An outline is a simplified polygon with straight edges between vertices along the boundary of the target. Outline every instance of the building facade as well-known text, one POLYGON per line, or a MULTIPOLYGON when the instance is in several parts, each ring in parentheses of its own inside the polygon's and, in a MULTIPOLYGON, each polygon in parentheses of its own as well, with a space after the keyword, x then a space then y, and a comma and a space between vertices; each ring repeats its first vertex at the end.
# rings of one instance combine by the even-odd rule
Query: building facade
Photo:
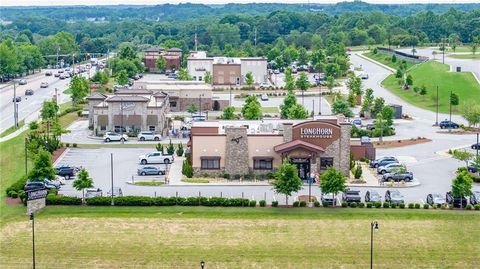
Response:
POLYGON ((143 62, 150 72, 156 72, 161 71, 156 67, 156 63, 159 58, 162 57, 166 60, 166 69, 174 71, 179 69, 181 65, 182 52, 181 49, 175 48, 171 48, 166 50, 162 48, 153 47, 144 51, 143 62))
POLYGON ((325 118, 301 121, 283 120, 246 121, 196 122, 191 129, 191 138, 189 145, 191 152, 192 167, 197 174, 214 174, 245 175, 250 173, 261 174, 275 171, 281 164, 284 159, 297 166, 298 174, 304 180, 312 173, 321 173, 329 166, 334 166, 348 176, 349 170, 350 148, 350 124, 341 122, 336 118, 325 118))

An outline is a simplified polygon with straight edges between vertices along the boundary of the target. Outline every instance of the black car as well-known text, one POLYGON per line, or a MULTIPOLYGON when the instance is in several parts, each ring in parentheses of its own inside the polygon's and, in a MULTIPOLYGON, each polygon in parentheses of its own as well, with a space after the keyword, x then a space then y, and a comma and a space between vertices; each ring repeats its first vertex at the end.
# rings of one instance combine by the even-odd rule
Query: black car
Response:
POLYGON ((391 163, 398 163, 398 160, 394 157, 382 157, 384 158, 377 159, 371 162, 370 162, 369 166, 373 168, 377 168, 380 166, 384 166, 391 163))
POLYGON ((470 197, 470 204, 475 205, 479 203, 480 203, 480 191, 474 191, 470 197))
POLYGON ((469 162, 467 166, 467 171, 469 171, 471 173, 477 173, 480 168, 480 165, 477 165, 473 162, 469 162))
POLYGON ((365 202, 381 202, 382 198, 382 196, 376 191, 374 190, 370 191, 370 190, 366 192, 365 197, 365 202))
POLYGON ((477 144, 473 144, 471 147, 471 149, 478 150, 476 149, 480 149, 480 143, 475 143, 477 144))
POLYGON ((45 185, 44 182, 30 181, 29 181, 25 184, 24 189, 24 191, 32 191, 34 190, 45 189, 45 185))
POLYGON ((459 128, 459 125, 457 123, 447 120, 443 120, 445 121, 441 121, 439 125, 441 129, 443 129, 450 128, 455 129, 459 128))
POLYGON ((16 97, 12 99, 12 102, 21 102, 21 100, 22 100, 20 96, 16 96, 16 97))
POLYGON ((349 190, 349 189, 345 191, 342 196, 343 201, 348 203, 355 202, 361 202, 360 191, 356 190, 349 190))
POLYGON ((34 94, 34 91, 32 89, 28 89, 25 91, 25 95, 28 96, 30 96, 34 94))
POLYGON ((431 193, 433 194, 428 194, 426 200, 429 205, 432 206, 435 204, 435 205, 440 206, 443 204, 446 204, 446 201, 442 195, 438 193, 431 193))
POLYGON ((403 195, 397 190, 395 189, 393 190, 387 190, 385 194, 385 202, 392 203, 404 203, 404 199, 403 195))
POLYGON ((45 74, 45 76, 52 76, 52 72, 51 71, 47 71, 45 74))
POLYGON ((59 176, 65 177, 66 179, 70 179, 70 178, 75 176, 77 170, 75 167, 65 166, 61 166, 56 168, 56 174, 59 176))
POLYGON ((54 77, 60 77, 60 73, 56 73, 55 72, 54 77))
POLYGON ((467 204, 467 198, 465 197, 453 197, 453 195, 450 190, 449 192, 446 193, 446 202, 451 205, 453 204, 453 207, 458 208, 465 208, 467 204))

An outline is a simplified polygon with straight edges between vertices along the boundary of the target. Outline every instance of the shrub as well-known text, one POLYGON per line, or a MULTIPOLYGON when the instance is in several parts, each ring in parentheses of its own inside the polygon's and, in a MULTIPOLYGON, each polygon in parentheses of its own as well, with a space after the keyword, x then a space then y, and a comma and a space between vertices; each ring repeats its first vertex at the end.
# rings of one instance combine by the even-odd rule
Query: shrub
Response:
POLYGON ((357 203, 356 202, 352 202, 351 204, 350 202, 350 207, 355 208, 357 207, 357 203))
POLYGON ((425 203, 423 206, 423 209, 429 209, 430 205, 429 207, 429 204, 425 203))
POLYGON ((67 147, 70 147, 70 143, 65 143, 66 148, 67 147))
POLYGON ((473 208, 474 207, 470 204, 469 204, 464 208, 467 210, 472 210, 473 208))
POLYGON ((230 174, 226 173, 224 173, 223 176, 224 179, 230 179, 230 174))
POLYGON ((24 205, 26 205, 26 193, 22 190, 18 192, 18 196, 24 205))
POLYGON ((474 207, 475 210, 480 210, 480 204, 476 204, 474 207))
POLYGON ((364 208, 365 207, 365 203, 361 202, 359 202, 358 205, 359 208, 364 208))
POLYGON ((250 200, 249 203, 249 207, 256 207, 257 202, 255 201, 257 200, 250 200))
POLYGON ((49 205, 80 205, 82 204, 82 200, 81 198, 65 196, 57 196, 52 194, 48 194, 46 198, 46 204, 49 205))
POLYGON ((272 201, 271 206, 273 207, 277 207, 278 205, 278 201, 272 201))
POLYGON ((386 202, 383 203, 383 208, 389 208, 390 206, 390 204, 386 202))
POLYGON ((78 146, 77 143, 73 143, 72 146, 75 148, 78 146))
POLYGON ((266 205, 266 201, 264 200, 260 200, 259 203, 260 208, 261 207, 265 207, 266 205))
POLYGON ((441 209, 446 209, 446 205, 444 204, 442 204, 441 207, 441 209))
POLYGON ((366 205, 367 208, 372 208, 373 204, 371 202, 367 202, 366 205))
POLYGON ((16 191, 12 190, 11 189, 9 196, 12 198, 16 199, 18 197, 18 193, 16 191))
POLYGON ((302 207, 306 207, 307 203, 306 201, 300 201, 299 206, 302 207))
POLYGON ((414 207, 414 203, 409 203, 408 206, 409 209, 413 209, 414 207))
POLYGON ((193 169, 188 159, 189 158, 185 158, 182 165, 182 174, 186 176, 188 178, 192 178, 193 176, 193 169))
POLYGON ((390 203, 390 207, 393 208, 397 208, 398 206, 398 204, 396 203, 390 203))
POLYGON ((183 156, 184 152, 184 149, 182 143, 180 143, 177 148, 176 153, 178 157, 183 156))
POLYGON ((316 207, 320 207, 320 202, 318 201, 314 201, 314 206, 316 207))
POLYGON ((328 202, 322 202, 322 206, 325 207, 329 207, 330 206, 328 202))
POLYGON ((299 207, 299 201, 294 201, 293 203, 293 207, 299 207))
POLYGON ((345 208, 348 206, 348 203, 346 202, 342 202, 341 205, 344 209, 345 208))
POLYGON ((175 151, 175 148, 170 139, 168 146, 167 147, 167 152, 169 155, 173 155, 175 151))
POLYGON ((354 173, 354 178, 356 179, 360 179, 363 171, 362 170, 362 169, 360 165, 357 165, 354 173))
POLYGON ((86 200, 86 204, 90 206, 106 206, 111 205, 111 197, 107 197, 100 196, 98 197, 87 198, 86 200))
POLYGON ((433 204, 432 208, 435 209, 437 209, 437 204, 433 204))
POLYGON ((375 202, 375 206, 376 208, 380 208, 382 205, 383 204, 379 201, 377 202, 375 202))
POLYGON ((420 204, 419 203, 415 203, 415 209, 420 209, 420 204))
POLYGON ((115 197, 114 202, 115 200, 115 205, 120 206, 149 206, 153 205, 153 200, 151 197, 141 196, 124 196, 122 197, 115 197))
POLYGON ((27 181, 27 177, 26 176, 22 176, 21 178, 16 181, 6 189, 6 193, 8 197, 9 195, 10 197, 9 192, 12 191, 12 190, 17 192, 18 193, 19 191, 23 191, 25 185, 27 181))
POLYGON ((403 209, 405 208, 405 204, 404 203, 400 203, 399 206, 402 210, 403 209))

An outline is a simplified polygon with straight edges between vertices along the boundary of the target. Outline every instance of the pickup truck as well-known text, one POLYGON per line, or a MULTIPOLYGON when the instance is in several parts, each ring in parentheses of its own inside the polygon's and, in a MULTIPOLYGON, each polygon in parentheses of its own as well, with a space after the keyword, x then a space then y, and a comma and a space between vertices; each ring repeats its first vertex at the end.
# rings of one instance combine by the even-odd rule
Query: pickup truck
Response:
POLYGON ((166 155, 161 152, 153 152, 151 153, 139 156, 139 161, 142 165, 156 163, 161 163, 168 164, 173 162, 174 160, 174 156, 172 155, 166 155))
POLYGON ((347 190, 343 193, 342 197, 343 201, 349 203, 354 202, 359 203, 357 202, 361 202, 360 191, 354 190, 347 190))

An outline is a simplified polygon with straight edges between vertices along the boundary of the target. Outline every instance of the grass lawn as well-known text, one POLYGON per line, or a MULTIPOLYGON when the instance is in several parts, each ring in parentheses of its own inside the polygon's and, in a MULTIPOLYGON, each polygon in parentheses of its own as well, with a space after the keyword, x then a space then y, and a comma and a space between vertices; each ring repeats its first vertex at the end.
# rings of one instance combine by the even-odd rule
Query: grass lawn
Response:
POLYGON ((4 131, 0 134, 0 138, 3 137, 4 137, 14 132, 25 125, 25 121, 23 120, 22 120, 18 122, 19 127, 17 128, 13 126, 10 127, 4 131))
MULTIPOLYGON (((422 108, 434 111, 436 110, 435 102, 436 92, 436 86, 439 85, 439 111, 443 113, 448 113, 449 109, 449 94, 450 90, 459 95, 460 104, 467 100, 472 100, 480 102, 480 86, 471 73, 467 72, 463 73, 449 72, 449 66, 434 61, 430 61, 419 65, 412 69, 409 73, 413 78, 414 86, 420 87, 424 84, 427 88, 427 94, 423 97, 414 93, 413 90, 402 90, 393 74, 387 77, 382 83, 382 85, 406 101, 422 108)), ((460 113, 459 109, 455 109, 453 113, 460 113)))
POLYGON ((185 178, 180 180, 183 182, 190 183, 208 183, 211 182, 207 179, 201 179, 189 178, 185 178))
MULTIPOLYGON (((373 54, 373 52, 367 52, 369 53, 364 53, 363 55, 369 58, 381 63, 395 69, 399 68, 398 67, 398 62, 401 61, 401 60, 398 56, 397 58, 397 62, 395 63, 394 63, 391 61, 392 55, 388 54, 381 53, 373 54)), ((406 61, 407 65, 407 69, 409 69, 418 63, 411 61, 406 61)))
POLYGON ((451 58, 464 59, 480 59, 480 53, 478 54, 450 54, 447 56, 451 58))
MULTIPOLYGON (((365 268, 369 267, 370 222, 376 219, 379 223, 379 230, 375 234, 374 264, 379 268, 473 268, 480 260, 480 213, 471 211, 393 209, 383 209, 233 208, 178 207, 74 207, 50 206, 37 215, 35 226, 36 244, 36 259, 38 268, 196 268, 201 260, 205 260, 206 268, 365 268)), ((0 251, 3 268, 29 268, 31 264, 31 230, 29 221, 24 215, 23 220, 10 223, 1 228, 0 251)))
MULTIPOLYGON (((261 110, 264 113, 279 113, 279 108, 277 107, 263 107, 262 105, 261 110)), ((242 108, 243 107, 235 107, 235 112, 241 112, 242 108)))
POLYGON ((165 182, 155 181, 135 181, 135 185, 144 186, 161 186, 165 184, 165 182))

